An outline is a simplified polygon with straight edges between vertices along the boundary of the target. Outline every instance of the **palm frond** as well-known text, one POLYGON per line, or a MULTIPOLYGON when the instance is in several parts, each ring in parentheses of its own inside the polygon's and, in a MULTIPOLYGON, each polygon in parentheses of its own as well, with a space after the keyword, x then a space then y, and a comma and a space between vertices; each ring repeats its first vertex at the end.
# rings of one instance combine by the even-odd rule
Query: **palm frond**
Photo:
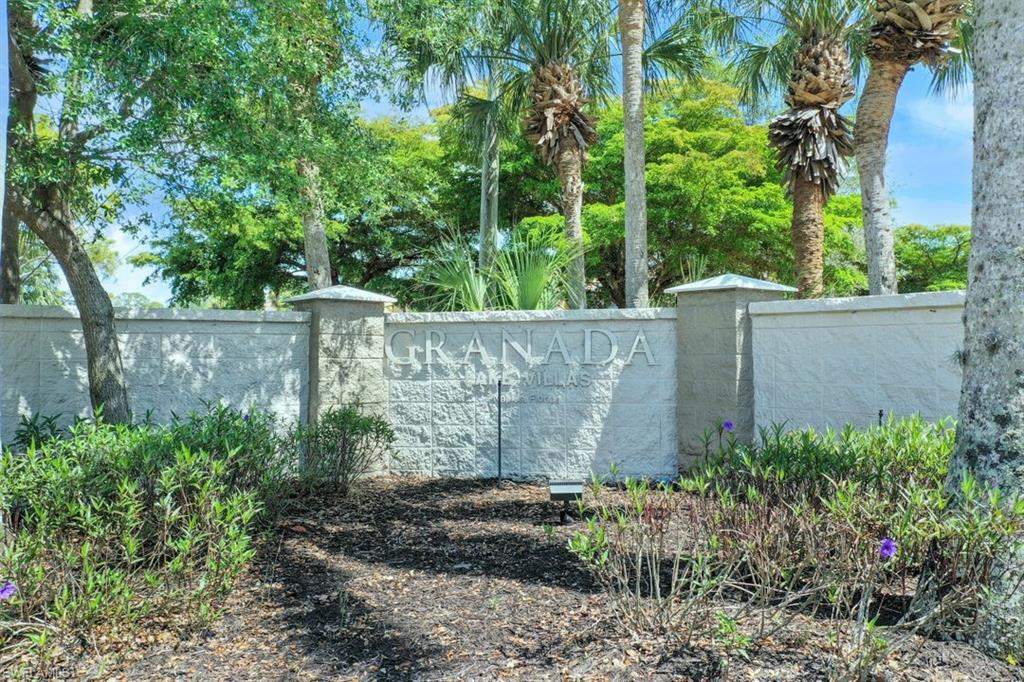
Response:
POLYGON ((512 310, 533 310, 554 308, 565 299, 567 282, 566 275, 569 266, 582 252, 581 248, 573 244, 554 232, 537 234, 533 233, 516 232, 496 255, 491 275, 496 285, 501 306, 512 310))
POLYGON ((425 256, 426 264, 417 277, 418 284, 424 290, 426 303, 434 310, 449 311, 483 311, 488 309, 490 303, 489 286, 483 273, 478 270, 476 250, 466 239, 458 235, 453 235, 431 248, 425 256))
POLYGON ((651 90, 669 76, 684 81, 692 80, 701 76, 708 65, 710 60, 708 46, 702 34, 694 30, 687 16, 683 16, 649 42, 644 50, 643 59, 645 83, 651 90))
POLYGON ((971 82, 974 48, 975 25, 973 11, 973 3, 966 6, 964 15, 957 24, 957 34, 955 39, 947 46, 945 58, 932 67, 932 78, 930 89, 932 93, 945 92, 956 95, 967 88, 971 82))

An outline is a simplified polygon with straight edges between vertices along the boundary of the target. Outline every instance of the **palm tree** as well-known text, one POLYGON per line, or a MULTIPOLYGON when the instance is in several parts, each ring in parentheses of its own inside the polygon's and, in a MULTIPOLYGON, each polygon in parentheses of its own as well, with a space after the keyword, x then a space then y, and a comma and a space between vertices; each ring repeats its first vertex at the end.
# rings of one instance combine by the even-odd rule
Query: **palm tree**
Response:
MULTIPOLYGON (((501 37, 493 54, 519 70, 508 79, 508 89, 518 92, 516 99, 529 102, 523 131, 543 163, 554 166, 561 186, 561 205, 567 239, 581 251, 583 246, 582 221, 583 184, 582 173, 588 149, 597 139, 596 122, 587 112, 587 106, 593 99, 605 96, 611 89, 610 67, 612 34, 606 4, 593 0, 517 0, 511 3, 501 18, 501 37)), ((586 284, 584 258, 581 252, 570 267, 568 294, 570 308, 586 308, 586 284)))
POLYGON ((777 166, 785 172, 787 191, 793 201, 792 232, 795 272, 801 297, 815 297, 822 292, 824 227, 823 208, 838 188, 845 168, 845 159, 853 153, 850 124, 838 110, 854 96, 854 69, 865 34, 866 20, 856 0, 737 0, 731 14, 719 10, 710 13, 701 21, 721 44, 737 40, 740 47, 733 64, 746 102, 761 103, 781 88, 787 109, 769 123, 769 141, 778 153, 777 166))
POLYGON ((861 183, 870 294, 895 294, 897 289, 894 243, 894 234, 885 179, 885 160, 890 126, 898 92, 905 76, 914 64, 923 63, 934 69, 933 88, 958 87, 965 81, 970 61, 973 33, 972 0, 876 0, 873 12, 874 20, 866 50, 870 68, 856 112, 855 151, 861 183))
POLYGON ((625 237, 625 303, 627 307, 648 307, 649 295, 646 190, 645 182, 644 87, 654 87, 668 73, 683 80, 697 79, 702 73, 709 60, 702 35, 692 30, 691 17, 704 3, 691 0, 676 7, 674 12, 666 15, 664 6, 656 1, 658 11, 652 12, 646 0, 622 0, 619 4, 619 30, 622 58, 622 93, 624 117, 625 237), (669 28, 652 41, 646 41, 646 25, 649 12, 653 23, 659 18, 670 20, 669 28))
MULTIPOLYGON (((962 476, 970 472, 981 482, 998 489, 1009 505, 1024 493, 1024 479, 1021 475, 1024 452, 1024 384, 1021 380, 1021 359, 1024 355, 1024 259, 1024 232, 1020 226, 1020 187, 1024 177, 1024 147, 1019 142, 1024 119, 1015 97, 1024 87, 1024 65, 1008 56, 1024 53, 1024 34, 1019 29, 1024 16, 1019 0, 979 0, 977 14, 973 196, 973 233, 965 311, 965 343, 962 355, 963 373, 956 447, 950 463, 948 489, 957 490, 962 476)), ((1008 551, 998 559, 992 572, 991 607, 984 610, 974 637, 976 645, 992 655, 1020 658, 1024 653, 1024 605, 1019 588, 1024 559, 1019 543, 1007 542, 1008 551)))
POLYGON ((467 10, 471 13, 457 30, 439 30, 431 25, 416 25, 418 17, 411 19, 404 14, 407 10, 393 8, 385 12, 385 39, 397 48, 399 58, 404 64, 403 80, 406 88, 417 91, 417 96, 423 96, 428 85, 432 83, 455 100, 451 116, 463 125, 464 139, 476 147, 480 155, 480 204, 478 264, 481 269, 488 266, 497 246, 500 155, 500 140, 512 128, 510 122, 518 117, 518 103, 507 98, 501 86, 502 62, 481 55, 482 44, 491 38, 484 29, 493 19, 495 8, 487 4, 467 10))
MULTIPOLYGON (((523 130, 543 163, 554 166, 561 188, 561 205, 567 237, 580 252, 570 271, 569 304, 580 309, 586 305, 586 281, 583 255, 582 214, 583 189, 582 172, 588 149, 597 139, 595 121, 588 111, 591 101, 606 98, 612 90, 611 68, 616 30, 607 3, 596 0, 512 0, 496 18, 495 42, 485 49, 489 57, 504 63, 507 68, 504 87, 512 101, 529 102, 523 130)), ((649 85, 665 72, 688 77, 700 71, 705 59, 702 42, 696 38, 687 21, 680 19, 644 46, 641 58, 643 83, 649 85)), ((629 243, 645 251, 646 239, 631 231, 640 224, 632 222, 629 243)), ((630 186, 642 195, 644 184, 635 177, 630 186)), ((643 167, 642 159, 631 154, 630 167, 643 167)), ((641 146, 643 111, 639 110, 639 126, 641 146)), ((635 62, 635 47, 630 43, 631 57, 635 62)), ((636 150, 636 136, 632 136, 632 149, 636 150)), ((636 130, 636 111, 631 116, 636 130)), ((634 259, 639 251, 633 247, 634 259)))
POLYGON ((646 308, 649 300, 648 281, 647 217, 646 203, 643 74, 643 49, 646 0, 619 0, 619 21, 622 51, 624 129, 625 215, 625 267, 626 307, 646 308))
POLYGON ((480 171, 481 183, 478 263, 481 268, 489 267, 497 248, 500 162, 500 141, 508 134, 520 112, 520 104, 510 99, 497 81, 500 64, 487 64, 486 70, 490 77, 475 86, 465 86, 452 110, 453 117, 462 123, 465 139, 476 146, 480 155, 480 171))

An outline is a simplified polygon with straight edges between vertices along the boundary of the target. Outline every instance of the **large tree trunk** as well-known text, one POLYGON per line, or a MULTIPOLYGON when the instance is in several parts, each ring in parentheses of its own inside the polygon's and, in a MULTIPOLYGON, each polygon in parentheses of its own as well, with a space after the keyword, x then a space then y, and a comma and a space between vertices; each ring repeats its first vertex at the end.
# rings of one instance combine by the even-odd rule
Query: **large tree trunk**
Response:
POLYGON ((645 179, 643 68, 642 62, 644 31, 645 0, 622 0, 619 4, 619 18, 622 46, 624 125, 625 146, 624 151, 625 185, 625 274, 627 307, 646 308, 649 302, 648 279, 647 217, 645 179))
POLYGON ((800 298, 811 298, 820 296, 822 292, 824 225, 823 216, 824 198, 820 186, 802 178, 797 178, 793 184, 793 212, 791 228, 794 251, 794 268, 797 279, 800 298))
MULTIPOLYGON (((8 187, 6 206, 13 214, 39 237, 58 260, 73 295, 79 314, 86 351, 90 398, 93 409, 102 409, 103 420, 112 423, 128 423, 131 417, 112 305, 87 253, 73 227, 72 211, 57 186, 40 185, 30 188, 35 204, 13 187, 8 187)), ((12 34, 9 51, 13 93, 19 112, 19 122, 27 127, 26 144, 33 144, 32 126, 36 96, 34 78, 28 65, 29 61, 16 44, 12 34)), ((65 108, 58 124, 58 135, 65 141, 73 139, 78 131, 78 119, 72 112, 65 108)), ((86 16, 92 12, 92 0, 79 0, 78 12, 86 16)), ((71 76, 64 96, 70 97, 77 91, 77 79, 71 76)))
POLYGON ((0 304, 15 304, 19 301, 21 284, 19 244, 19 222, 10 211, 8 205, 9 197, 5 194, 2 216, 2 227, 0 227, 0 304))
MULTIPOLYGON (((566 235, 569 241, 579 246, 581 251, 583 246, 582 219, 583 184, 582 180, 583 150, 570 138, 566 138, 559 149, 556 161, 556 169, 561 187, 561 195, 566 235)), ((586 309, 586 291, 585 258, 582 253, 570 264, 568 276, 568 304, 573 309, 586 309)))
POLYGON ((329 248, 326 235, 326 219, 320 180, 320 168, 310 160, 300 159, 297 164, 298 172, 304 183, 302 191, 305 203, 302 219, 303 224, 305 253, 308 288, 312 291, 332 286, 333 281, 329 257, 329 248))
POLYGON ((485 122, 484 141, 481 162, 480 239, 479 264, 482 269, 489 266, 493 258, 497 243, 498 201, 500 158, 499 138, 495 113, 489 113, 485 122))
MULTIPOLYGON (((1024 88, 1024 67, 1015 57, 1024 51, 1024 6, 1017 0, 978 0, 976 22, 974 96, 973 231, 965 312, 965 342, 962 356, 963 373, 956 447, 950 467, 950 487, 967 471, 972 472, 983 482, 1000 488, 1008 500, 1024 494, 1024 256, 1024 226, 1020 188, 1024 178, 1024 113, 1014 99, 1024 88)), ((1024 654, 1024 596, 1016 584, 1024 571, 1024 556, 1020 552, 1004 558, 993 587, 994 607, 976 636, 976 644, 986 651, 999 656, 1024 654)))
POLYGON ((909 68, 906 63, 872 59, 869 73, 856 113, 854 143, 861 188, 864 230, 868 263, 869 293, 873 295, 897 293, 896 266, 894 248, 894 228, 890 211, 890 199, 886 188, 885 175, 886 153, 890 126, 899 89, 909 68))
POLYGON ((120 351, 115 326, 113 306, 84 247, 73 229, 68 206, 52 193, 48 211, 38 212, 27 207, 23 198, 12 191, 10 205, 13 211, 44 243, 59 262, 77 306, 82 326, 86 352, 91 405, 97 410, 101 408, 104 421, 112 423, 128 423, 131 417, 120 351))

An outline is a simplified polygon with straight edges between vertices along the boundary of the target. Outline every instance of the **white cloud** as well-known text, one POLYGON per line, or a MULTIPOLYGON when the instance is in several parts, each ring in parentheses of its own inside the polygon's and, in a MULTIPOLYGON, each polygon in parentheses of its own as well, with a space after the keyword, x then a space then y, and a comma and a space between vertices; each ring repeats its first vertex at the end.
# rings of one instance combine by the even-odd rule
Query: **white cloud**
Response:
POLYGON ((950 137, 971 139, 973 132, 973 91, 969 86, 963 93, 955 97, 943 95, 927 95, 914 98, 905 104, 905 109, 913 125, 920 127, 918 132, 924 136, 950 137))

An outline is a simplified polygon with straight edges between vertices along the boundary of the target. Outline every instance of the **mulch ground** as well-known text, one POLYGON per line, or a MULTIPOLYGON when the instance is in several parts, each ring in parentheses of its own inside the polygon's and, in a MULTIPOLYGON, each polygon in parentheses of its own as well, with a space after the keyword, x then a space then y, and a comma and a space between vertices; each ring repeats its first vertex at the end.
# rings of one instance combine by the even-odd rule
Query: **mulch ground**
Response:
MULTIPOLYGON (((352 500, 327 500, 319 509, 287 517, 274 538, 265 542, 250 574, 225 605, 223 617, 205 631, 181 640, 158 642, 116 670, 94 670, 99 678, 120 680, 542 680, 546 679, 801 680, 828 679, 831 661, 819 628, 811 621, 804 629, 750 650, 744 658, 697 647, 681 648, 664 641, 641 640, 618 634, 595 583, 565 547, 573 526, 556 527, 550 536, 543 524, 557 520, 557 511, 542 485, 403 478, 369 480, 352 500)), ((922 640, 892 660, 883 680, 1022 680, 1016 669, 986 657, 965 644, 922 640)))

